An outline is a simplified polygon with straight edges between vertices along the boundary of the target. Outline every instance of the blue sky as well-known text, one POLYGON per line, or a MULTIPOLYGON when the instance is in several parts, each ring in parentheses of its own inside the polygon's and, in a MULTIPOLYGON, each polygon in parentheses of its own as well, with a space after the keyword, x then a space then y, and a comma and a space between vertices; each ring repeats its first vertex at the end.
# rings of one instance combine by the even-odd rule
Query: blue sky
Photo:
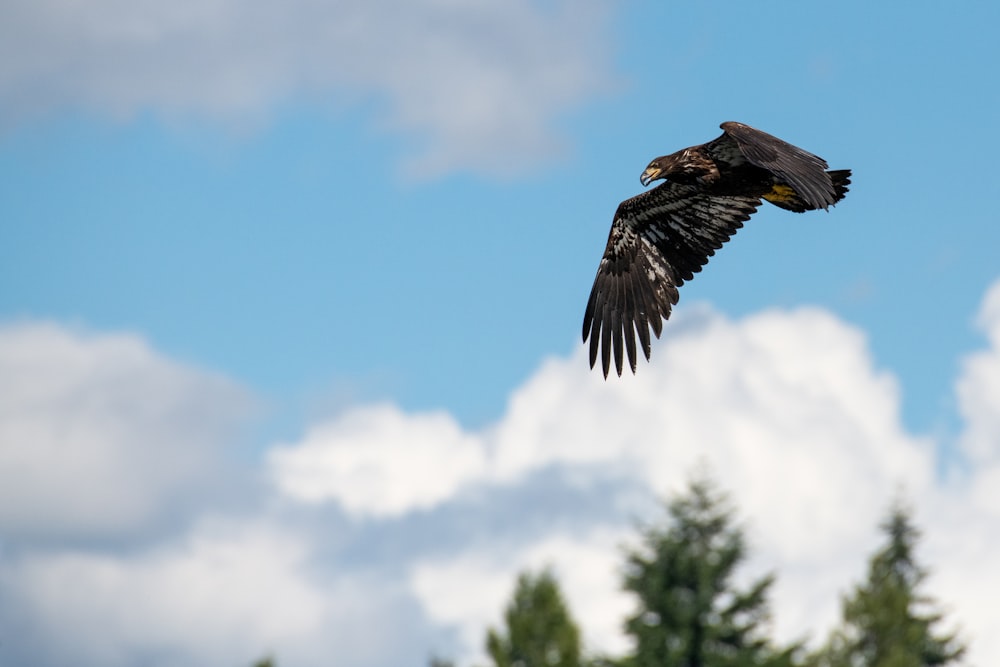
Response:
MULTIPOLYGON (((211 117, 193 94, 182 114, 137 101, 125 119, 66 102, 35 115, 16 114, 2 139, 4 245, 2 309, 6 317, 49 317, 104 329, 135 329, 172 355, 240 377, 277 400, 330 387, 395 399, 410 407, 445 407, 474 424, 498 417, 508 392, 548 354, 566 354, 577 342, 578 322, 616 203, 640 190, 637 175, 651 157, 715 137, 721 120, 739 119, 785 137, 857 172, 851 198, 828 216, 793 217, 767 210, 685 290, 682 303, 705 299, 727 312, 740 315, 769 305, 824 304, 869 331, 879 359, 907 380, 907 420, 924 429, 948 413, 941 396, 957 354, 974 343, 968 324, 980 296, 995 274, 996 226, 980 203, 997 189, 988 179, 989 140, 983 136, 998 108, 997 90, 974 83, 997 49, 974 29, 991 24, 989 13, 943 16, 931 9, 902 18, 890 9, 840 13, 819 20, 807 9, 783 5, 778 13, 793 27, 776 36, 772 13, 728 8, 724 19, 694 7, 625 5, 606 9, 598 31, 610 61, 591 98, 539 119, 562 144, 560 152, 496 179, 492 173, 519 159, 488 143, 467 163, 429 179, 404 175, 402 164, 426 138, 418 132, 380 131, 384 91, 373 90, 351 105, 329 101, 340 93, 334 85, 312 106, 291 96, 270 98, 248 129, 242 116, 211 117), (928 167, 927 162, 962 163, 962 168, 928 167)), ((26 85, 8 92, 14 108, 33 91, 26 85)))
MULTIPOLYGON (((429 650, 468 656, 518 563, 528 565, 594 544, 593 568, 610 563, 608 545, 700 456, 716 466, 751 522, 769 523, 776 509, 756 493, 777 475, 808 475, 814 462, 763 444, 760 468, 729 470, 719 437, 765 443, 798 434, 842 443, 844 469, 870 470, 871 504, 837 557, 803 554, 797 543, 764 552, 761 567, 830 573, 830 599, 810 603, 782 592, 778 611, 808 607, 816 623, 830 622, 839 589, 860 566, 886 490, 911 489, 919 510, 942 496, 976 528, 994 521, 997 411, 991 290, 1000 278, 1000 232, 992 205, 1000 191, 992 172, 1000 92, 992 83, 1000 9, 986 2, 947 12, 934 2, 895 7, 848 1, 834 7, 785 2, 758 5, 632 2, 326 3, 133 3, 98 0, 80 8, 54 0, 14 1, 0 9, 0 326, 10 403, 0 423, 0 479, 32 479, 55 495, 8 490, 0 537, 0 588, 35 610, 22 621, 40 633, 73 620, 52 610, 75 608, 31 586, 32 579, 102 563, 136 586, 206 570, 170 559, 243 544, 305 620, 264 617, 255 628, 286 664, 313 664, 337 650, 355 665, 420 664, 429 650), (638 376, 599 382, 586 372, 579 335, 583 310, 617 202, 642 190, 637 178, 650 158, 712 139, 726 119, 753 124, 855 172, 850 195, 830 212, 798 216, 765 208, 682 290, 680 306, 638 376), (327 594, 345 597, 365 578, 390 584, 380 594, 407 632, 398 654, 348 644, 357 632, 322 640, 309 633, 308 608, 332 624, 327 594), (723 421, 718 433, 683 427, 671 440, 651 422, 635 434, 673 452, 660 477, 638 474, 662 456, 609 429, 599 448, 571 426, 583 411, 607 412, 604 426, 672 414, 677 409, 723 421), (474 552, 489 534, 512 550, 503 569, 474 552), (445 586, 452 579, 477 592, 475 609, 445 586), (543 406, 556 394, 550 414, 517 407, 530 395, 543 406), (556 391, 570 377, 594 403, 556 391), (827 396, 800 410, 778 398, 827 396), (550 440, 555 433, 580 438, 580 452, 550 440), (316 529, 339 526, 336 540, 315 538, 316 529), (517 529, 530 510, 539 529, 517 529), (781 382, 803 374, 798 394, 781 382), (443 534, 444 551, 422 535, 443 534), (801 432, 782 421, 800 414, 801 432), (646 407, 639 386, 659 399, 646 407)), ((216 632, 150 631, 174 599, 101 647, 67 631, 63 643, 86 664, 134 664, 139 658, 249 660, 222 639, 246 617, 235 602, 218 613, 236 620, 216 632)), ((29 634, 1 642, 23 664, 57 664, 62 656, 29 634)), ((960 579, 941 576, 972 630, 983 624, 960 579)), ((596 646, 616 645, 611 621, 584 610, 596 646)), ((111 585, 95 594, 114 618, 120 593, 111 585)), ((856 481, 817 497, 819 516, 856 481)), ((569 580, 594 578, 579 562, 564 566, 569 580)), ((1000 654, 996 642, 974 654, 987 662, 1000 654)), ((603 588, 579 604, 598 610, 603 588)))

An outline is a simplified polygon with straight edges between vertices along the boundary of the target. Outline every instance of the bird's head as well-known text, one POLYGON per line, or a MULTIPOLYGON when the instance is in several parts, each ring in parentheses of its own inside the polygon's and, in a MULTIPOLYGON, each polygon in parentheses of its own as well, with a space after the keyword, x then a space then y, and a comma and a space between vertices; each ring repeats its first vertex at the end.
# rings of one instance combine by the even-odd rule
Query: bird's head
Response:
POLYGON ((669 155, 658 157, 651 161, 640 177, 641 183, 645 186, 656 180, 665 179, 684 184, 702 184, 715 181, 719 178, 719 172, 717 167, 711 159, 703 155, 696 146, 669 155))
POLYGON ((640 177, 640 181, 643 186, 647 186, 652 182, 666 177, 666 166, 665 162, 666 158, 660 157, 651 161, 640 177))

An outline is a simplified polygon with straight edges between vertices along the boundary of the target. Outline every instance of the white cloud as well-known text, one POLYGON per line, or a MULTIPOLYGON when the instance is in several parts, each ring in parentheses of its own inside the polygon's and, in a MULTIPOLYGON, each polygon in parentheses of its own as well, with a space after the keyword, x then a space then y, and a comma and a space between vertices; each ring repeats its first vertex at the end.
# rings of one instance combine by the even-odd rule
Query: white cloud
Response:
MULTIPOLYGON (((768 311, 734 322, 706 309, 679 318, 657 348, 653 363, 634 376, 606 381, 587 369, 582 350, 569 359, 550 360, 514 395, 501 422, 479 433, 465 433, 443 416, 409 415, 387 408, 368 409, 345 415, 274 455, 279 478, 289 470, 282 457, 298 460, 298 483, 284 485, 290 496, 334 500, 356 515, 402 514, 452 502, 464 489, 515 488, 539 471, 553 468, 578 473, 576 483, 586 485, 602 477, 627 480, 620 493, 664 494, 679 489, 692 471, 705 462, 723 488, 731 491, 740 515, 747 520, 757 572, 778 571, 776 629, 781 638, 793 639, 829 626, 836 618, 840 592, 860 574, 877 537, 875 527, 898 491, 920 499, 920 511, 935 507, 946 493, 935 480, 934 443, 906 433, 899 420, 900 393, 894 377, 875 368, 863 334, 820 309, 768 311)), ((561 543, 559 567, 572 567, 581 553, 600 554, 594 559, 609 566, 576 579, 598 583, 606 593, 617 588, 618 545, 603 541, 599 549, 556 526, 546 538, 527 534, 500 548, 495 540, 474 543, 467 551, 416 565, 413 586, 432 618, 458 626, 467 653, 477 650, 487 619, 496 619, 505 583, 525 564, 538 564, 539 544, 561 543)), ((612 650, 620 644, 620 610, 616 604, 582 604, 579 615, 596 650, 612 650)), ((607 496, 606 503, 635 509, 633 498, 607 496)), ((571 598, 579 581, 567 585, 571 598)))
POLYGON ((987 292, 976 322, 991 343, 990 348, 971 355, 964 360, 961 377, 957 386, 959 405, 966 426, 961 442, 962 448, 969 460, 977 464, 1000 465, 1000 352, 1000 281, 987 292))
POLYGON ((550 361, 514 395, 502 422, 481 433, 462 434, 453 421, 441 415, 407 415, 387 407, 359 410, 313 431, 302 444, 281 448, 272 454, 281 489, 294 497, 315 500, 333 497, 353 513, 398 514, 442 503, 459 490, 481 484, 513 484, 545 466, 593 467, 632 477, 658 492, 678 485, 697 462, 707 460, 727 487, 742 489, 741 503, 748 514, 770 513, 763 537, 791 559, 805 554, 825 554, 854 530, 856 518, 885 503, 896 487, 882 485, 890 477, 917 493, 931 484, 934 463, 931 442, 906 435, 899 424, 899 392, 892 377, 874 370, 862 334, 822 311, 807 309, 794 312, 766 312, 736 323, 709 312, 687 319, 658 349, 653 364, 633 377, 606 382, 586 368, 581 351, 571 359, 550 361), (801 539, 819 521, 825 528, 810 540, 801 539), (842 498, 841 491, 853 485, 856 491, 842 498))
POLYGON ((121 553, 68 550, 32 553, 0 560, 0 617, 5 616, 4 657, 39 666, 70 664, 119 667, 140 663, 169 667, 202 664, 248 665, 266 655, 278 655, 280 663, 317 667, 333 662, 363 666, 396 664, 406 648, 384 641, 387 627, 404 641, 412 635, 404 627, 413 621, 404 613, 407 600, 396 591, 393 582, 364 571, 340 571, 335 565, 316 570, 313 539, 276 526, 273 521, 236 522, 218 518, 201 521, 189 534, 150 549, 121 553), (12 638, 12 628, 23 630, 12 638))
POLYGON ((621 620, 632 610, 632 603, 620 589, 617 570, 621 561, 618 548, 627 537, 626 531, 601 527, 581 536, 559 534, 517 549, 507 545, 494 545, 484 552, 467 552, 451 558, 419 562, 411 572, 412 587, 435 622, 459 628, 464 650, 460 664, 483 663, 485 627, 501 628, 503 610, 513 592, 517 575, 526 570, 537 572, 550 567, 559 581, 571 613, 577 619, 586 618, 585 641, 592 647, 611 652, 625 650, 628 645, 621 633, 621 620))
MULTIPOLYGON (((546 466, 574 466, 623 473, 655 494, 677 489, 703 461, 733 497, 741 515, 748 520, 757 571, 777 570, 781 574, 776 591, 778 635, 791 639, 833 622, 841 590, 862 567, 873 542, 874 528, 900 484, 911 494, 925 493, 933 484, 934 457, 931 442, 905 434, 899 420, 899 391, 892 377, 875 370, 862 333, 821 310, 805 309, 792 312, 765 312, 735 323, 708 311, 674 322, 674 332, 658 346, 653 363, 633 377, 606 381, 586 369, 582 351, 570 359, 551 361, 513 396, 508 413, 490 434, 493 453, 491 483, 514 484, 531 471, 546 466)), ((453 579, 454 590, 483 603, 477 612, 464 608, 454 618, 479 619, 496 609, 494 588, 500 577, 483 572, 481 589, 470 577, 453 579)), ((581 618, 597 649, 612 650, 615 645, 605 630, 622 618, 617 605, 592 605, 581 611, 581 618)), ((610 569, 588 575, 606 588, 617 586, 617 573, 610 569)), ((621 554, 615 544, 605 543, 604 562, 618 562, 621 554)), ((452 565, 461 572, 464 563, 484 556, 462 556, 452 565)), ((481 623, 464 634, 474 637, 482 633, 481 623)), ((513 563, 529 562, 523 555, 506 559, 513 563)))
POLYGON ((407 416, 394 406, 382 405, 353 410, 338 420, 311 430, 300 445, 274 447, 267 456, 278 488, 291 498, 309 503, 335 500, 349 512, 358 516, 389 517, 431 507, 454 495, 464 483, 481 475, 485 464, 484 455, 476 439, 463 433, 457 423, 446 413, 407 416))
POLYGON ((227 488, 217 475, 223 449, 235 434, 233 429, 249 415, 255 404, 248 393, 222 378, 163 359, 134 335, 93 335, 70 332, 53 325, 31 323, 0 328, 0 525, 7 535, 26 533, 55 536, 110 535, 134 531, 189 505, 184 498, 194 496, 203 504, 206 494, 227 488))
POLYGON ((604 24, 606 1, 548 2, 488 0, 472 3, 424 0, 245 2, 234 0, 130 1, 17 0, 0 5, 0 99, 8 121, 71 107, 127 118, 148 110, 168 115, 197 114, 251 123, 282 103, 301 98, 374 100, 383 111, 382 126, 411 137, 420 150, 409 156, 408 170, 426 176, 461 167, 493 174, 510 174, 562 150, 554 120, 606 87, 610 78, 604 24))
POLYGON ((964 428, 959 441, 969 473, 956 475, 926 506, 935 519, 925 529, 933 571, 933 579, 941 589, 949 591, 949 601, 967 634, 973 638, 975 654, 970 662, 977 664, 992 664, 1000 660, 1000 638, 995 631, 995 600, 985 592, 1000 591, 1000 570, 994 566, 1000 545, 1000 465, 1000 280, 986 292, 976 323, 986 336, 989 346, 966 357, 956 387, 964 428))
POLYGON ((303 546, 291 538, 261 527, 205 525, 181 544, 129 556, 74 552, 34 555, 4 567, 0 584, 6 595, 18 601, 22 619, 32 623, 34 630, 55 639, 44 649, 50 662, 114 665, 135 664, 136 656, 165 649, 174 657, 158 664, 226 664, 239 655, 248 663, 270 648, 306 638, 320 630, 329 593, 314 586, 301 574, 303 546))
MULTIPOLYGON (((933 441, 907 433, 899 418, 900 390, 894 377, 876 367, 862 332, 819 309, 768 311, 735 321, 706 309, 681 311, 638 376, 606 381, 587 369, 582 350, 569 359, 552 359, 512 395, 506 414, 488 429, 466 430, 446 413, 411 414, 389 405, 360 407, 307 429, 301 441, 273 447, 262 464, 273 482, 249 519, 218 518, 218 509, 202 509, 200 522, 137 550, 64 548, 22 537, 0 549, 0 618, 33 625, 6 648, 50 646, 38 637, 53 636, 82 664, 126 664, 151 655, 164 664, 238 663, 269 647, 290 664, 325 664, 333 654, 358 665, 425 664, 429 651, 480 655, 485 627, 498 622, 518 570, 553 565, 592 650, 617 650, 624 644, 619 624, 631 601, 619 591, 620 543, 633 540, 634 518, 654 519, 652 497, 679 490, 690 473, 704 463, 733 500, 751 543, 750 575, 775 571, 774 624, 779 638, 820 638, 836 617, 840 594, 862 576, 890 500, 901 490, 925 535, 920 554, 933 571, 925 591, 937 598, 973 641, 970 660, 978 665, 1000 661, 992 591, 1000 586, 994 555, 1000 551, 995 382, 1000 358, 1000 283, 985 298, 980 320, 990 345, 966 359, 956 385, 965 425, 959 440, 969 465, 937 477, 933 441), (393 633, 392 647, 365 629, 393 633), (458 641, 442 651, 442 636, 458 641)), ((177 488, 191 488, 196 502, 206 503, 197 458, 177 442, 212 443, 244 405, 241 393, 222 381, 159 358, 131 336, 80 336, 48 326, 6 328, 0 337, 1 442, 36 442, 48 468, 9 457, 0 461, 6 524, 62 525, 90 535, 139 521, 116 504, 152 509, 177 502, 177 488), (82 508, 59 509, 16 481, 43 472, 82 508), (104 484, 73 482, 68 470, 79 465, 104 484), (57 448, 67 441, 89 454, 78 461, 57 448), (122 476, 143 480, 132 487, 116 484, 122 476), (142 461, 130 453, 139 441, 142 461), (187 422, 181 432, 164 427, 187 422)))

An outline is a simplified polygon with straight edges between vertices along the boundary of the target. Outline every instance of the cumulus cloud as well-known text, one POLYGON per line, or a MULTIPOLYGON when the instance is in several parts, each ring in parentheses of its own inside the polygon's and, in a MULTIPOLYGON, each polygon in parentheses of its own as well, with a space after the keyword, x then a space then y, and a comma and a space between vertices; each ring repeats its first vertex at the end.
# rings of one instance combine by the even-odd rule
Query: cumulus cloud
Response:
POLYGON ((53 324, 29 323, 0 328, 0 526, 8 537, 20 534, 55 537, 108 536, 130 533, 180 511, 194 511, 193 503, 227 487, 218 476, 225 449, 256 405, 250 393, 221 377, 164 359, 133 335, 96 335, 68 331, 53 324))
POLYGON ((304 0, 247 3, 238 0, 124 1, 15 0, 0 7, 0 98, 7 121, 74 107, 126 119, 147 110, 168 115, 193 114, 243 122, 260 118, 284 102, 305 98, 373 103, 382 112, 380 126, 409 137, 413 149, 406 168, 425 177, 459 167, 494 174, 510 174, 563 149, 553 121, 609 85, 603 0, 540 2, 532 0, 486 0, 474 3, 390 0, 335 2, 304 0))
MULTIPOLYGON (((819 309, 764 312, 736 323, 708 310, 681 317, 651 363, 636 376, 606 382, 587 370, 582 351, 569 360, 552 360, 513 395, 507 415, 487 435, 492 467, 479 483, 512 484, 539 467, 556 466, 624 475, 653 495, 678 490, 692 471, 705 463, 724 488, 731 490, 741 516, 748 520, 757 571, 777 570, 783 574, 776 589, 778 635, 790 639, 829 625, 835 618, 840 591, 860 569, 873 542, 874 527, 901 484, 910 493, 925 493, 933 484, 934 460, 932 442, 905 434, 899 420, 899 389, 891 376, 875 368, 862 333, 819 309)), ((497 569, 468 567, 485 559, 493 545, 476 555, 464 555, 440 569, 439 581, 464 593, 465 607, 484 600, 478 610, 463 608, 452 614, 456 619, 479 619, 496 614, 497 569), (475 587, 470 572, 480 572, 482 587, 475 587), (446 570, 470 575, 448 580, 446 570)), ((622 635, 606 631, 621 621, 620 605, 592 605, 581 608, 581 619, 597 650, 613 650, 622 635)), ((619 545, 606 540, 599 563, 583 577, 611 593, 619 584, 618 573, 607 565, 621 559, 619 545)), ((579 540, 559 553, 557 568, 578 568, 577 554, 589 550, 579 540)), ((539 563, 538 544, 525 544, 521 556, 505 558, 503 563, 539 563)), ((427 598, 449 599, 438 589, 429 597, 426 569, 417 569, 417 591, 427 598)), ((429 600, 431 613, 445 619, 449 614, 429 600)))
POLYGON ((945 493, 939 494, 933 507, 927 510, 934 515, 933 524, 926 529, 928 549, 935 565, 935 576, 942 588, 954 592, 950 600, 969 635, 973 636, 976 664, 990 664, 1000 659, 1000 638, 995 631, 995 603, 982 592, 1000 590, 1000 571, 992 565, 1000 548, 996 526, 1000 525, 1000 280, 988 290, 975 322, 988 340, 987 348, 968 355, 963 361, 956 389, 964 427, 958 441, 967 471, 948 480, 945 493))
POLYGON ((311 430, 300 444, 273 448, 268 456, 278 488, 292 498, 310 503, 334 500, 349 512, 362 517, 389 517, 431 507, 451 497, 466 481, 483 476, 485 461, 484 453, 474 437, 463 433, 455 420, 446 414, 406 415, 394 406, 384 405, 354 409, 339 420, 311 430))
POLYGON ((378 514, 390 504, 399 513, 441 502, 460 489, 479 484, 514 484, 529 474, 552 465, 628 476, 659 492, 678 487, 698 461, 707 461, 727 486, 747 490, 740 503, 746 512, 777 511, 762 528, 769 543, 781 546, 790 559, 806 550, 819 555, 842 541, 857 519, 884 502, 894 489, 879 490, 890 473, 916 492, 926 488, 933 478, 933 443, 905 434, 899 422, 899 392, 893 377, 874 368, 862 333, 818 309, 805 309, 793 312, 765 312, 736 323, 709 311, 688 315, 657 351, 653 364, 634 377, 606 382, 587 370, 581 351, 571 359, 551 360, 513 396, 503 420, 480 433, 461 434, 453 422, 440 416, 405 415, 387 408, 354 412, 274 454, 280 487, 297 497, 340 497, 351 512, 378 514), (812 541, 801 538, 817 521, 825 527, 812 541), (422 489, 423 471, 434 471, 434 488, 422 489), (413 481, 401 490, 399 481, 414 469, 413 481), (850 497, 838 497, 841 489, 857 486, 850 497), (299 462, 293 475, 291 461, 299 462))
POLYGON ((114 665, 134 664, 136 656, 169 646, 172 664, 227 664, 237 655, 250 661, 263 652, 290 639, 306 638, 319 627, 330 600, 301 573, 303 548, 295 539, 260 527, 205 525, 181 543, 130 556, 88 552, 57 552, 16 559, 4 568, 0 582, 5 595, 18 601, 22 624, 30 624, 36 632, 59 639, 43 649, 42 662, 114 665))
POLYGON ((632 603, 621 591, 615 575, 620 562, 618 549, 628 534, 620 528, 600 527, 581 535, 558 535, 542 539, 521 548, 513 548, 509 545, 494 545, 489 551, 467 552, 454 557, 418 562, 411 571, 411 583, 434 622, 459 627, 464 654, 460 663, 467 664, 483 659, 481 649, 486 627, 500 628, 504 607, 512 595, 518 573, 527 570, 537 571, 551 567, 563 590, 572 615, 586 620, 586 642, 605 651, 623 651, 628 647, 620 631, 620 621, 632 610, 632 603))
MULTIPOLYGON (((389 411, 349 414, 306 437, 302 444, 285 446, 274 460, 280 480, 287 472, 286 460, 298 460, 304 482, 278 487, 295 498, 303 496, 307 478, 313 501, 324 497, 359 515, 377 515, 391 504, 395 515, 452 502, 463 490, 516 487, 542 470, 559 468, 584 487, 602 479, 630 480, 616 489, 621 494, 656 496, 680 489, 693 469, 706 464, 724 488, 731 490, 741 516, 747 519, 758 571, 781 571, 774 595, 779 612, 775 623, 780 637, 794 639, 834 622, 841 590, 860 573, 876 538, 875 527, 898 491, 928 500, 938 496, 933 441, 906 433, 900 421, 900 391, 894 378, 874 365, 863 333, 822 310, 806 308, 793 311, 767 311, 735 322, 707 309, 688 311, 675 321, 652 362, 635 376, 606 381, 587 369, 582 348, 573 358, 549 360, 513 397, 501 422, 479 432, 462 434, 449 419, 389 411), (426 474, 437 483, 433 497, 426 492, 426 474), (407 470, 414 470, 410 483, 403 483, 407 470)), ((580 570, 580 553, 596 553, 592 542, 562 528, 561 549, 550 549, 552 536, 522 535, 518 546, 499 550, 492 540, 467 553, 415 566, 413 585, 432 618, 457 624, 467 652, 475 650, 486 620, 496 618, 502 583, 527 562, 542 566, 541 552, 551 556, 557 569, 580 570)), ((612 650, 621 641, 618 604, 585 604, 580 615, 596 650, 612 650)), ((613 601, 619 574, 609 565, 620 559, 619 545, 607 540, 580 581, 597 582, 613 601)), ((636 510, 635 498, 605 497, 606 503, 636 510)))
MULTIPOLYGON (((518 570, 553 566, 592 651, 619 651, 625 643, 619 623, 632 602, 620 590, 621 543, 634 541, 635 523, 661 517, 657 499, 680 489, 693 471, 704 466, 730 494, 751 543, 750 576, 775 571, 774 628, 780 639, 820 638, 836 617, 841 593, 862 576, 889 502, 899 494, 911 502, 925 536, 919 556, 933 569, 927 587, 972 640, 971 661, 988 665, 1000 659, 991 592, 1000 585, 993 557, 1000 549, 995 416, 999 408, 993 380, 1000 365, 1000 284, 986 296, 979 319, 990 344, 965 360, 956 387, 965 424, 957 440, 968 464, 941 477, 933 440, 906 432, 900 420, 901 389, 892 375, 876 366, 863 332, 820 309, 770 310, 734 321, 706 308, 682 310, 639 375, 605 381, 587 369, 582 349, 568 359, 550 359, 513 395, 501 420, 482 429, 467 430, 445 413, 408 413, 390 405, 359 406, 304 430, 303 438, 271 447, 261 464, 270 483, 249 517, 234 518, 206 508, 198 520, 136 550, 52 546, 24 536, 0 549, 0 623, 19 630, 9 650, 35 664, 60 664, 71 653, 80 664, 131 664, 143 657, 154 664, 237 663, 253 659, 236 638, 253 637, 296 665, 328 664, 331 655, 357 665, 422 665, 431 651, 470 659, 481 654, 484 629, 498 623, 518 570), (371 627, 395 637, 392 644, 372 638, 371 627), (53 635, 68 653, 54 655, 53 635)), ((134 337, 77 335, 54 327, 14 328, 0 336, 0 400, 0 433, 38 440, 59 462, 75 460, 55 449, 58 435, 83 427, 69 440, 92 454, 96 478, 114 481, 123 467, 155 481, 144 465, 135 467, 128 445, 151 437, 169 421, 141 415, 139 396, 157 396, 182 416, 194 408, 161 397, 196 396, 204 414, 218 414, 208 405, 242 405, 239 391, 211 376, 162 360, 134 337), (70 369, 57 383, 53 367, 70 369)), ((173 503, 184 479, 192 479, 199 500, 198 468, 157 459, 175 450, 161 443, 152 457, 168 481, 139 485, 132 502, 143 508, 173 503)), ((88 513, 57 512, 26 491, 3 483, 0 492, 22 494, 2 506, 19 508, 39 523, 80 522, 82 532, 107 530, 88 513)), ((71 487, 68 497, 103 508, 105 489, 71 487)), ((191 420, 192 429, 214 435, 222 419, 191 420)), ((0 462, 4 482, 24 473, 6 458, 0 462)))
POLYGON ((996 283, 987 293, 977 319, 977 324, 991 344, 990 348, 971 355, 963 361, 962 372, 957 389, 960 409, 966 425, 960 445, 969 460, 977 464, 1000 465, 1000 355, 996 354, 1000 346, 1000 283, 996 283))

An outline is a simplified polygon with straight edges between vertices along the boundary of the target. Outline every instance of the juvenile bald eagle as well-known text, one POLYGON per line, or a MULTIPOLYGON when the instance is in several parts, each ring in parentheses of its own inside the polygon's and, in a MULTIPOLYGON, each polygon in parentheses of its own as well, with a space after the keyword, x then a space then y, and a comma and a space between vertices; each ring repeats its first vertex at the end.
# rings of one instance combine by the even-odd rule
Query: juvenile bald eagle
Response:
POLYGON ((724 133, 716 140, 652 160, 639 179, 644 186, 663 178, 661 185, 622 202, 618 207, 586 309, 583 325, 583 341, 590 339, 590 364, 593 368, 600 350, 604 377, 608 375, 613 351, 616 370, 621 375, 625 353, 633 373, 636 369, 636 333, 647 361, 651 350, 649 329, 658 337, 673 305, 678 302, 678 288, 703 267, 711 256, 736 232, 764 201, 797 213, 830 207, 846 196, 851 170, 827 171, 828 162, 766 133, 735 121, 721 124, 724 133))

